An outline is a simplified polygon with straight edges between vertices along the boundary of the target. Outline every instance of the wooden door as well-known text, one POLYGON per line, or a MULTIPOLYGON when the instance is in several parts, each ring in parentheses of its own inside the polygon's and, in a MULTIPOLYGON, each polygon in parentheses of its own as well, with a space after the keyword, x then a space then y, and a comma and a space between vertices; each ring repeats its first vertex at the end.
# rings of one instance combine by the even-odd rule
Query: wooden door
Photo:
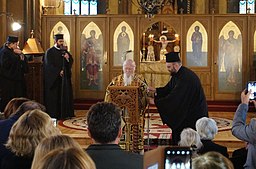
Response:
POLYGON ((213 75, 214 91, 214 100, 240 100, 240 94, 242 90, 246 87, 246 83, 248 74, 248 62, 247 64, 248 56, 248 43, 249 45, 248 36, 248 28, 247 17, 239 15, 235 16, 223 16, 214 16, 213 26, 214 24, 213 35, 213 49, 216 49, 213 51, 214 59, 214 71, 213 75))

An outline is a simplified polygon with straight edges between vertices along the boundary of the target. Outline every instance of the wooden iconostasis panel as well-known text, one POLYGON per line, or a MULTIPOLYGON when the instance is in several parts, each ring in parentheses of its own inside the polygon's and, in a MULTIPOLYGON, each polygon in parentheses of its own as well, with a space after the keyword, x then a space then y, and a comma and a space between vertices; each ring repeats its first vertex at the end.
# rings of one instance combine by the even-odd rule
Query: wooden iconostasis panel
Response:
POLYGON ((53 34, 61 32, 64 33, 65 42, 73 55, 75 60, 72 79, 75 98, 96 99, 103 99, 105 94, 105 88, 113 77, 122 73, 122 64, 125 59, 129 58, 134 59, 137 65, 136 72, 144 75, 149 84, 152 85, 157 82, 156 87, 162 86, 168 82, 168 75, 160 56, 163 44, 159 38, 165 36, 168 43, 165 49, 167 52, 179 50, 181 59, 183 65, 193 70, 199 77, 208 100, 240 100, 240 93, 245 86, 248 80, 255 80, 255 58, 256 48, 255 42, 256 18, 248 15, 169 15, 158 15, 150 19, 144 17, 144 15, 104 15, 91 17, 87 16, 55 16, 46 15, 42 17, 42 44, 45 50, 53 45, 53 34), (154 62, 150 59, 149 47, 153 48, 152 54, 154 62), (164 79, 158 83, 157 79, 164 79))

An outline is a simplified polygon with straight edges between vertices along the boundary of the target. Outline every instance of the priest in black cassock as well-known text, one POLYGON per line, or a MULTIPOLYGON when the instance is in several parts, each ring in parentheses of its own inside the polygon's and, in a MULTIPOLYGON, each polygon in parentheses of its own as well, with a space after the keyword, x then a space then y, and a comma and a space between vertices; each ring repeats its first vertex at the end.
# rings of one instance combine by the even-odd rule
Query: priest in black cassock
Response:
POLYGON ((179 53, 175 52, 171 52, 166 54, 166 66, 171 75, 171 79, 166 86, 158 88, 149 87, 148 90, 155 93, 155 97, 149 99, 149 102, 156 105, 158 111, 164 124, 167 124, 172 130, 172 144, 177 145, 180 139, 180 134, 184 128, 188 128, 189 127, 195 129, 195 124, 198 119, 205 116, 208 117, 208 108, 205 95, 199 78, 193 71, 183 66, 182 66, 180 58, 179 53))
POLYGON ((71 69, 73 62, 72 55, 68 52, 66 47, 64 47, 64 41, 63 34, 56 34, 54 37, 55 45, 47 50, 43 60, 44 72, 44 103, 46 107, 47 112, 51 117, 59 119, 64 119, 69 118, 74 116, 73 99, 73 95, 71 79, 71 69))
POLYGON ((7 104, 12 98, 19 97, 26 97, 26 86, 24 74, 28 72, 28 66, 26 57, 21 53, 23 52, 19 49, 18 42, 18 37, 16 36, 8 36, 7 41, 0 49, 0 112, 2 111, 3 112, 7 104))

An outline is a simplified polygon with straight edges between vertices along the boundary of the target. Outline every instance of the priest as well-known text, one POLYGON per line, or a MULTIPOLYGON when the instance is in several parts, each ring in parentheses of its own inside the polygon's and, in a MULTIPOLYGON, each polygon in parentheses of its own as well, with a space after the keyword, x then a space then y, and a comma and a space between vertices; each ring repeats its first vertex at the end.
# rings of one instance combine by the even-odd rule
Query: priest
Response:
POLYGON ((2 111, 3 112, 7 104, 12 98, 19 97, 26 97, 26 92, 25 73, 28 73, 28 66, 26 57, 22 54, 22 52, 19 48, 18 43, 19 45, 18 37, 16 36, 8 36, 6 43, 0 48, 0 112, 2 111))
POLYGON ((195 129, 195 124, 198 119, 205 116, 208 117, 208 108, 205 95, 199 78, 193 71, 183 66, 182 65, 178 52, 171 52, 166 54, 166 66, 171 75, 171 79, 166 86, 158 88, 148 87, 149 92, 154 92, 154 98, 149 98, 149 102, 156 105, 157 109, 164 124, 167 124, 172 130, 172 144, 177 145, 180 139, 180 134, 184 128, 188 128, 189 127, 195 129))
POLYGON ((121 74, 113 78, 109 85, 108 85, 106 90, 105 101, 107 102, 111 102, 109 87, 112 86, 139 86, 139 107, 142 112, 144 111, 147 105, 147 90, 148 86, 143 76, 140 75, 135 73, 136 67, 136 66, 135 62, 131 59, 128 59, 124 61, 123 66, 123 74, 121 74))
POLYGON ((59 119, 64 119, 69 118, 74 116, 73 101, 73 96, 71 78, 72 73, 71 72, 71 68, 73 63, 73 59, 71 54, 67 50, 67 49, 64 45, 64 39, 63 34, 56 34, 54 37, 55 42, 54 46, 47 50, 43 60, 44 72, 44 103, 46 107, 47 112, 51 117, 59 119))

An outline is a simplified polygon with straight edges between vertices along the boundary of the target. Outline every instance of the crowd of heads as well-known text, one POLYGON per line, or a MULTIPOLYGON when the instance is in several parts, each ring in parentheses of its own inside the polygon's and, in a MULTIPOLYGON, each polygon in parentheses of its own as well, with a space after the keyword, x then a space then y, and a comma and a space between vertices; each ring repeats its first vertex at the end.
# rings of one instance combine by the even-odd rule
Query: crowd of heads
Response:
MULTIPOLYGON (((51 169, 55 168, 72 169, 86 168, 94 169, 96 168, 93 161, 75 140, 68 136, 62 135, 59 129, 55 127, 50 116, 45 111, 45 107, 39 103, 25 98, 15 98, 8 103, 5 110, 5 118, 7 119, 15 116, 19 117, 12 127, 10 131, 8 140, 5 147, 17 156, 25 156, 33 158, 32 169, 40 169, 46 168, 51 169)), ((232 163, 225 157, 219 153, 215 152, 209 152, 202 155, 197 154, 203 145, 201 139, 213 140, 218 131, 216 122, 212 119, 207 117, 204 117, 196 121, 196 130, 189 128, 185 128, 180 135, 180 139, 179 146, 191 147, 193 152, 192 157, 192 164, 194 169, 208 168, 221 169, 233 169, 232 163)), ((121 133, 121 109, 116 105, 112 103, 103 102, 99 102, 96 104, 92 105, 87 114, 88 133, 95 143, 102 144, 118 144, 121 133)))
POLYGON ((13 98, 7 105, 5 109, 5 119, 0 120, 1 127, 10 127, 9 133, 8 133, 0 133, 0 137, 4 136, 8 134, 8 137, 6 143, 0 143, 5 146, 8 153, 4 154, 0 153, 0 168, 11 168, 16 167, 37 169, 44 168, 52 169, 56 168, 71 169, 94 169, 96 168, 94 163, 90 157, 73 138, 62 134, 60 130, 54 125, 52 119, 45 111, 45 107, 41 104, 25 98, 13 98), (12 162, 14 156, 17 163, 12 162))

